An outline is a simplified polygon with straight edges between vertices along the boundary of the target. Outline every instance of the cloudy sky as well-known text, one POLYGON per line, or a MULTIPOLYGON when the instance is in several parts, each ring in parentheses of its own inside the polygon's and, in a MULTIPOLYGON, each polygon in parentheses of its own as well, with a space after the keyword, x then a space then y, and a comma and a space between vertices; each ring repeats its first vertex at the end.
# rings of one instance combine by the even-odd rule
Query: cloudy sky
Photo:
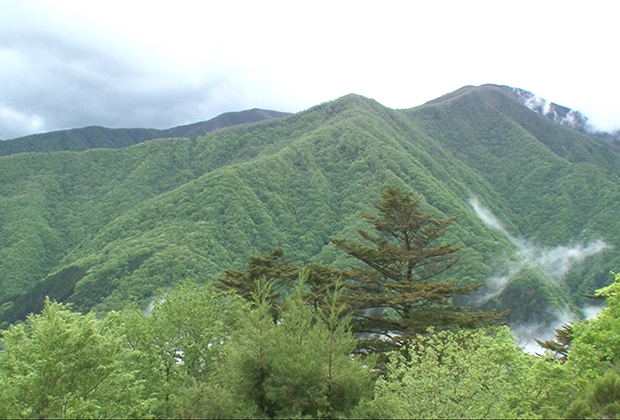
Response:
POLYGON ((584 112, 598 128, 609 130, 620 127, 620 85, 617 81, 617 19, 620 3, 605 1, 485 1, 383 1, 379 2, 311 1, 183 1, 163 2, 143 1, 59 1, 0 0, 0 140, 34 133, 92 125, 165 128, 209 119, 221 113, 259 107, 293 113, 352 92, 370 97, 391 108, 411 108, 464 86, 491 83, 520 87, 552 101, 584 112))

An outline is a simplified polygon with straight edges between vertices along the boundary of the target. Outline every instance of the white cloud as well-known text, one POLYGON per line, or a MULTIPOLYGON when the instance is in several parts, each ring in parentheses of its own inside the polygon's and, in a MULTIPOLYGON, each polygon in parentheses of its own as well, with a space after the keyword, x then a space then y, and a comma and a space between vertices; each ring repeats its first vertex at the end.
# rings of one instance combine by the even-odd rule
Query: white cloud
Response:
POLYGON ((487 282, 488 290, 484 296, 480 296, 476 299, 476 303, 484 303, 501 293, 512 279, 526 266, 536 267, 546 276, 547 280, 556 285, 564 279, 572 267, 580 263, 589 257, 603 251, 609 247, 604 240, 600 239, 583 244, 559 245, 552 247, 539 246, 524 238, 516 237, 510 234, 496 216, 488 209, 481 204, 478 199, 474 197, 468 201, 476 215, 487 226, 504 234, 516 247, 516 259, 510 259, 503 262, 504 269, 502 273, 491 277, 487 282))
POLYGON ((592 2, 578 7, 552 2, 425 2, 390 1, 374 3, 316 1, 309 3, 274 1, 258 2, 240 1, 218 2, 179 1, 165 3, 114 1, 68 1, 38 2, 23 0, 19 2, 0 1, 0 48, 27 59, 21 62, 18 73, 0 68, 0 97, 9 107, 43 115, 50 128, 116 122, 116 126, 182 123, 187 118, 206 119, 225 111, 261 107, 294 112, 348 93, 365 94, 392 108, 410 108, 469 84, 497 83, 523 88, 558 103, 584 111, 593 123, 620 121, 620 110, 614 99, 620 92, 613 66, 603 63, 614 47, 614 14, 600 3, 592 2), (167 117, 158 111, 157 100, 165 100, 179 114, 167 117), (126 112, 133 106, 143 106, 145 111, 126 112))
POLYGON ((9 133, 8 139, 13 132, 17 133, 24 128, 31 132, 36 132, 41 131, 44 127, 44 121, 40 116, 31 114, 25 114, 7 107, 0 105, 0 133, 9 133), (16 131, 15 127, 19 127, 16 131))

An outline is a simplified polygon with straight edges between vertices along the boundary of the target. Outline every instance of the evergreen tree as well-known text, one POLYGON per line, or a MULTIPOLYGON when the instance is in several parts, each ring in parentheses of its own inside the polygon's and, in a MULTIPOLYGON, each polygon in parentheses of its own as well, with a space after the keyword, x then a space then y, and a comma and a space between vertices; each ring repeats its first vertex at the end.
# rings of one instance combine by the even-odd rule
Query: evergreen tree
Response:
POLYGON ((281 247, 277 247, 270 253, 265 256, 250 256, 247 264, 245 270, 235 270, 229 269, 225 271, 225 275, 218 286, 222 289, 227 290, 235 290, 237 293, 248 301, 253 301, 253 295, 257 290, 257 282, 264 277, 270 285, 271 292, 267 298, 272 302, 280 296, 282 290, 290 286, 297 277, 299 272, 299 266, 287 260, 280 262, 279 260, 283 255, 284 251, 281 247))
POLYGON ((554 357, 562 363, 566 363, 572 340, 572 326, 569 324, 565 324, 558 328, 555 329, 556 340, 548 340, 542 341, 537 339, 535 340, 539 346, 554 353, 554 357))
POLYGON ((434 277, 446 271, 458 261, 458 248, 447 244, 438 244, 455 219, 454 217, 442 220, 422 212, 410 193, 406 193, 396 186, 388 186, 382 191, 380 203, 374 206, 381 214, 377 217, 369 213, 363 213, 363 217, 374 226, 375 233, 357 230, 365 244, 355 242, 340 238, 332 239, 333 243, 344 252, 364 263, 367 267, 352 267, 348 272, 349 279, 346 300, 355 311, 354 326, 357 333, 368 333, 390 338, 393 344, 399 344, 432 326, 439 330, 454 327, 471 328, 501 320, 505 315, 492 312, 471 312, 467 308, 454 306, 451 301, 452 297, 478 290, 482 284, 459 286, 454 282, 432 281, 434 277))

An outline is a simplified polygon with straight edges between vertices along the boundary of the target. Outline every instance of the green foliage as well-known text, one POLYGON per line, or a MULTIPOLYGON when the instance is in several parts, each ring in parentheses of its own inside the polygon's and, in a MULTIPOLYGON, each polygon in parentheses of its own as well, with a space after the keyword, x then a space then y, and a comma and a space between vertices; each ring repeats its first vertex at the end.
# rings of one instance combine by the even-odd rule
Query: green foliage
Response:
MULTIPOLYGON (((188 280, 160 298, 154 303, 150 314, 146 315, 134 306, 110 316, 109 324, 122 336, 126 337, 127 342, 132 350, 141 377, 145 382, 148 394, 158 402, 155 411, 156 415, 166 417, 173 415, 177 409, 182 411, 178 414, 189 415, 186 405, 188 398, 194 399, 203 394, 208 394, 215 391, 204 386, 217 368, 223 357, 223 348, 242 318, 247 306, 239 297, 218 291, 210 284, 200 288, 188 280)), ((210 412, 206 417, 216 416, 214 412, 210 412)))
POLYGON ((557 401, 555 414, 563 414, 567 418, 617 418, 620 414, 620 377, 618 373, 620 350, 618 346, 618 339, 620 331, 620 293, 620 275, 616 274, 614 283, 597 291, 597 296, 606 298, 608 305, 595 318, 585 321, 574 323, 569 330, 570 345, 566 359, 566 363, 562 365, 565 374, 563 380, 558 381, 559 388, 563 388, 562 392, 555 391, 555 397, 551 399, 557 401), (562 401, 571 401, 569 405, 562 406, 562 401))
POLYGON ((432 329, 408 343, 408 354, 393 353, 387 368, 387 376, 377 381, 374 399, 360 408, 361 414, 370 418, 529 418, 537 416, 531 407, 537 400, 532 374, 533 357, 524 353, 514 345, 514 335, 504 326, 491 334, 483 330, 434 333, 432 329))
POLYGON ((250 255, 245 270, 234 270, 230 269, 225 271, 225 276, 221 281, 219 286, 225 290, 233 290, 247 300, 251 300, 254 293, 256 293, 256 287, 257 281, 264 278, 269 282, 272 293, 269 298, 272 302, 280 296, 282 290, 286 290, 291 287, 292 280, 297 278, 299 274, 299 266, 291 263, 288 261, 278 262, 277 260, 281 258, 284 252, 282 248, 278 247, 264 257, 259 257, 250 255))
POLYGON ((201 287, 188 280, 158 297, 147 314, 133 304, 119 312, 111 312, 98 320, 94 314, 83 315, 48 299, 42 312, 2 332, 0 358, 0 417, 47 418, 120 418, 124 417, 189 418, 424 418, 616 418, 620 413, 620 378, 617 360, 617 342, 620 275, 615 275, 616 282, 596 293, 608 300, 608 306, 594 319, 574 324, 565 364, 550 352, 540 358, 527 354, 514 344, 514 336, 507 327, 467 330, 436 331, 432 328, 405 343, 401 351, 391 353, 383 375, 377 378, 376 357, 354 355, 357 339, 351 328, 350 309, 342 302, 346 289, 339 279, 329 277, 338 270, 325 272, 315 266, 299 270, 299 278, 281 300, 272 300, 271 282, 265 276, 255 281, 251 304, 235 293, 218 290, 211 282, 201 287), (313 275, 330 280, 319 305, 315 304, 316 284, 309 281, 313 275), (272 317, 275 304, 279 317, 272 317))
POLYGON ((260 281, 255 296, 255 307, 246 318, 246 323, 231 344, 228 354, 229 358, 222 368, 222 380, 230 388, 242 407, 254 407, 254 416, 287 418, 296 417, 329 418, 349 415, 361 399, 370 396, 373 361, 350 357, 356 343, 347 319, 342 319, 344 308, 338 304, 338 294, 342 292, 340 287, 332 297, 329 311, 326 315, 306 302, 304 288, 308 272, 302 271, 300 281, 286 298, 280 311, 281 317, 275 324, 271 315, 271 306, 268 297, 271 293, 267 281, 260 281))
POLYGON ((125 129, 112 129, 95 126, 37 134, 0 142, 0 156, 4 156, 18 153, 64 151, 81 151, 98 148, 123 148, 154 139, 178 137, 194 138, 214 130, 236 125, 260 121, 266 119, 281 118, 289 114, 275 111, 254 109, 245 111, 226 113, 207 121, 172 128, 164 130, 135 128, 125 129))
POLYGON ((554 354, 554 358, 558 359, 562 363, 566 362, 572 339, 573 334, 571 325, 563 325, 559 328, 556 328, 556 340, 548 340, 544 341, 536 340, 539 346, 550 351, 554 354))
POLYGON ((608 370, 603 377, 596 378, 592 384, 586 388, 585 395, 581 398, 572 403, 566 413, 566 418, 616 418, 620 417, 620 376, 616 371, 608 370))
POLYGON ((15 297, 8 297, 4 308, 0 307, 0 313, 2 318, 7 325, 16 321, 26 319, 29 314, 34 313, 39 313, 43 308, 46 296, 55 301, 64 301, 68 299, 74 291, 76 283, 84 277, 86 273, 85 270, 73 266, 65 268, 59 272, 49 276, 44 280, 34 285, 30 290, 15 297))
POLYGON ((568 360, 568 365, 582 381, 590 382, 596 378, 602 376, 612 367, 617 367, 620 363, 620 274, 615 274, 615 283, 598 291, 599 296, 605 296, 607 301, 607 307, 602 309, 598 316, 586 322, 574 324, 572 328, 573 334, 568 360))
POLYGON ((26 322, 11 327, 3 333, 2 344, 4 348, 0 357, 0 413, 0 417, 47 418, 132 418, 143 416, 149 412, 149 401, 144 399, 142 394, 145 384, 137 378, 137 374, 131 363, 131 352, 122 339, 103 328, 93 315, 80 315, 57 303, 47 300, 41 315, 30 315, 26 322))

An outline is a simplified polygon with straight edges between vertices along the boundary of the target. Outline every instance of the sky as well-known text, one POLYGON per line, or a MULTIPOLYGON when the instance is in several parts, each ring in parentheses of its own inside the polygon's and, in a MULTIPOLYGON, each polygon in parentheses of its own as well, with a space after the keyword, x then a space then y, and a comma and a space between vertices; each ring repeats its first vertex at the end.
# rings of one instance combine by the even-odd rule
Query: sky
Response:
POLYGON ((124 0, 54 1, 0 0, 0 139, 9 139, 35 133, 88 126, 165 128, 206 120, 225 112, 256 108, 297 112, 350 93, 363 95, 391 108, 411 108, 467 85, 492 83, 522 88, 546 99, 583 112, 595 127, 609 131, 620 128, 620 86, 616 64, 618 3, 610 1, 383 1, 379 2, 325 1, 195 1, 153 2, 124 0))

